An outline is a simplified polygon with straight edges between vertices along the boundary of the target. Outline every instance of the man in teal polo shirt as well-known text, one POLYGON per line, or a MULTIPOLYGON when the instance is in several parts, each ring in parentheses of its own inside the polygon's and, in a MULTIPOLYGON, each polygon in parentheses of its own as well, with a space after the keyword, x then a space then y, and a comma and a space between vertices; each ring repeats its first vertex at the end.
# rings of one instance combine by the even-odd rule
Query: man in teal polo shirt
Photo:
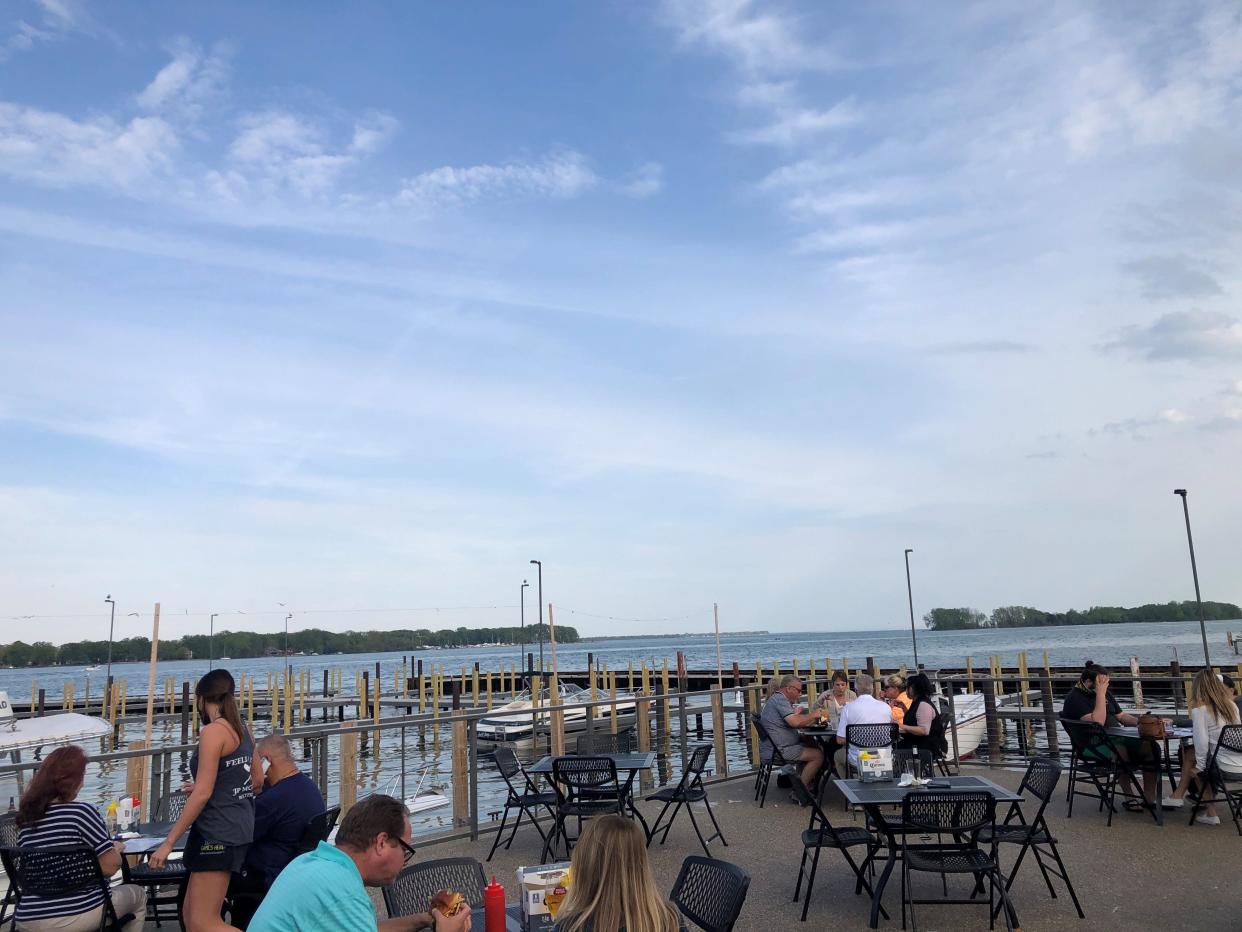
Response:
POLYGON ((455 916, 445 917, 438 910, 377 922, 375 907, 365 887, 390 885, 415 852, 410 845, 411 828, 404 804, 392 797, 378 794, 367 797, 352 807, 341 822, 334 846, 322 841, 314 851, 296 858, 281 872, 249 924, 249 932, 410 932, 428 928, 440 932, 470 932, 470 908, 464 905, 455 916))

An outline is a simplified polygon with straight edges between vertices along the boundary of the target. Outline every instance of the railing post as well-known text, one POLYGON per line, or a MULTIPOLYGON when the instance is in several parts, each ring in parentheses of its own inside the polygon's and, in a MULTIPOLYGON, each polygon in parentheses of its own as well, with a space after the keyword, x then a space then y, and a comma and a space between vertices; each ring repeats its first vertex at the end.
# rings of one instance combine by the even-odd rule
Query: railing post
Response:
POLYGON ((1171 691, 1174 707, 1174 714, 1179 716, 1181 707, 1183 687, 1183 682, 1180 663, 1177 659, 1170 662, 1171 691))
POLYGON ((340 777, 339 802, 341 809, 342 818, 354 804, 357 798, 358 734, 353 732, 343 732, 340 736, 340 777))
POLYGON ((989 755, 989 764, 994 766, 999 760, 1001 741, 996 706, 996 685, 993 676, 987 676, 982 682, 985 710, 984 708, 989 755))
POLYGON ((712 692, 711 699, 714 746, 716 759, 716 773, 725 777, 728 773, 728 766, 725 742, 725 733, 726 729, 724 711, 723 694, 717 690, 712 692))
POLYGON ((1041 699, 1045 722, 1046 740, 1049 756, 1056 757, 1059 753, 1058 716, 1056 712, 1051 672, 1049 669, 1045 668, 1044 676, 1041 680, 1041 699))
POLYGON ((1132 693, 1135 708, 1139 710, 1144 709, 1144 701, 1143 690, 1141 682, 1141 668, 1137 657, 1130 657, 1130 669, 1132 680, 1132 693))

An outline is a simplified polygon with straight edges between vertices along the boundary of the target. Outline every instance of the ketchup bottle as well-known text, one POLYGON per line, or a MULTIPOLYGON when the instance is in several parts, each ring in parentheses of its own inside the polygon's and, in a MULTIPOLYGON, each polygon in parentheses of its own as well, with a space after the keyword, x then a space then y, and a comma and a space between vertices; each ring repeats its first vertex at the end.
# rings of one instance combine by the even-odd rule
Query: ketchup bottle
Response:
POLYGON ((498 883, 494 875, 490 884, 487 885, 484 891, 485 932, 506 932, 506 904, 504 887, 498 883))

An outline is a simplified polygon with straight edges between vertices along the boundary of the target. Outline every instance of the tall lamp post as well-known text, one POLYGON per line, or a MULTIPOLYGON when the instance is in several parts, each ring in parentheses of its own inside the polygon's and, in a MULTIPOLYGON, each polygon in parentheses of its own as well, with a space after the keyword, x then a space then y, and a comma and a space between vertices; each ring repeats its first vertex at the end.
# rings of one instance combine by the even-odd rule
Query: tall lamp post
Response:
POLYGON ((542 583, 542 565, 541 561, 532 559, 530 563, 536 565, 538 569, 537 588, 539 603, 540 620, 539 621, 539 644, 540 670, 542 674, 544 668, 543 649, 543 625, 542 618, 543 606, 542 583))
POLYGON ((905 565, 907 580, 908 597, 915 669, 919 669, 917 650, 917 637, 912 602, 912 592, 909 561, 909 555, 914 551, 911 547, 904 550, 905 565))
POLYGON ((209 670, 212 666, 214 661, 214 619, 220 613, 213 613, 210 615, 209 628, 209 670))
POLYGON ((523 580, 520 589, 520 629, 521 633, 519 639, 520 645, 519 650, 520 654, 519 659, 519 670, 525 661, 524 640, 524 595, 525 589, 529 587, 528 581, 523 580))
POLYGON ((1174 494, 1181 497, 1183 507, 1188 544, 1195 590, 1198 618, 1200 625, 1205 657, 1205 666, 1210 668, 1211 664, 1206 628, 1199 583, 1188 509, 1186 489, 1175 489, 1174 494))
POLYGON ((110 604, 110 621, 109 638, 107 660, 107 682, 111 683, 111 672, 112 650, 114 631, 115 609, 115 602, 109 593, 104 601, 110 604))

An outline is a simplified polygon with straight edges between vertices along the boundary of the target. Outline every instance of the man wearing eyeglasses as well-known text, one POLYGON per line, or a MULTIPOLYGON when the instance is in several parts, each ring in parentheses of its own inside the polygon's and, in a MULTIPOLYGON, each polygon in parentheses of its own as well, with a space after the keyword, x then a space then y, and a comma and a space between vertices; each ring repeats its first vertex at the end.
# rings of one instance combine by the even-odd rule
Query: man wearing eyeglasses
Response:
POLYGON ((404 866, 412 862, 416 850, 410 845, 411 829, 404 803, 390 796, 374 794, 353 805, 341 821, 334 845, 322 841, 314 851, 296 858, 281 872, 249 924, 249 932, 414 932, 425 928, 440 932, 469 932, 471 926, 470 907, 464 905, 456 915, 447 917, 436 911, 377 921, 376 911, 365 886, 386 886, 393 883, 404 866))

